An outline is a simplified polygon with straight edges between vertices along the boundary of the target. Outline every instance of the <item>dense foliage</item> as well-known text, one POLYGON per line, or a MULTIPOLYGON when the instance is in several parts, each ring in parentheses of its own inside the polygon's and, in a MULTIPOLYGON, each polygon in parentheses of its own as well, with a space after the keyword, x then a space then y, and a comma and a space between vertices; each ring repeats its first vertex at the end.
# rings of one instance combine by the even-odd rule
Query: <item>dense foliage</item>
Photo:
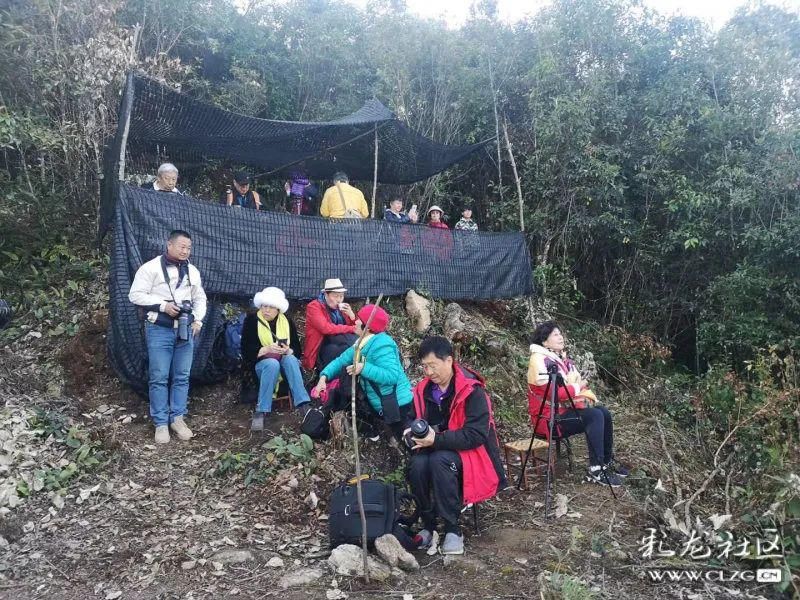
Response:
MULTIPOLYGON (((24 241, 48 239, 63 228, 83 231, 96 217, 98 178, 104 144, 112 129, 124 70, 135 66, 193 95, 237 112, 279 119, 317 119, 345 114, 376 95, 422 133, 444 142, 470 142, 500 134, 507 122, 524 194, 524 217, 543 276, 576 282, 573 293, 561 282, 575 308, 603 322, 653 334, 689 359, 699 345, 704 361, 725 362, 737 369, 770 344, 792 351, 798 346, 800 229, 798 147, 800 136, 800 18, 771 6, 741 12, 717 33, 692 19, 660 17, 632 0, 561 0, 531 19, 512 26, 497 22, 493 2, 476 3, 470 20, 459 30, 409 14, 401 1, 375 1, 363 12, 345 4, 316 0, 250 3, 243 12, 232 2, 129 0, 97 5, 83 1, 28 0, 4 12, 0 39, 6 58, 0 66, 0 142, 3 152, 2 250, 17 255, 24 241)), ((509 229, 519 227, 515 184, 505 148, 488 150, 484 159, 408 190, 424 202, 442 203, 454 218, 462 198, 474 198, 481 223, 488 228, 509 229)))
MULTIPOLYGON (((364 11, 332 0, 212 0, 111 0, 15 0, 0 11, 0 295, 11 297, 19 312, 48 321, 54 296, 65 306, 100 258, 87 252, 95 225, 103 149, 113 131, 124 72, 135 67, 193 96, 240 113, 278 119, 322 119, 348 114, 374 95, 417 130, 443 143, 468 143, 496 136, 502 142, 474 161, 405 190, 424 207, 435 201, 454 218, 464 198, 472 198, 482 227, 500 230, 520 228, 517 188, 503 134, 507 128, 523 197, 523 216, 543 295, 563 313, 600 323, 575 328, 593 347, 602 371, 613 386, 645 371, 662 377, 668 369, 668 351, 704 377, 694 382, 680 374, 667 381, 658 402, 679 422, 697 426, 715 463, 730 452, 747 472, 780 472, 797 459, 799 385, 795 367, 800 341, 800 16, 768 5, 742 10, 718 32, 693 19, 663 17, 633 0, 557 0, 531 18, 510 26, 497 20, 493 0, 474 2, 471 18, 459 29, 409 14, 402 0, 371 0, 364 11)), ((800 492, 787 483, 772 495, 788 506, 783 517, 797 523, 800 492)))

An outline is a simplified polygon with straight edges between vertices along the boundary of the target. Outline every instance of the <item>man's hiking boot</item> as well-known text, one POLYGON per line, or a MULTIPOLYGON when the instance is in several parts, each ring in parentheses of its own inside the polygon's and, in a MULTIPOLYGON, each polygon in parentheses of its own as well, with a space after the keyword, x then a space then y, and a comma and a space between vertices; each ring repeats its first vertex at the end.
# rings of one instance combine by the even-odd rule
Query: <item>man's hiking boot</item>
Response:
POLYGON ((614 458, 613 458, 604 466, 608 471, 614 473, 620 477, 623 478, 627 477, 630 473, 630 470, 614 458))
POLYGON ((622 478, 615 473, 603 466, 595 465, 588 468, 586 479, 590 482, 602 485, 609 485, 612 487, 619 487, 623 485, 622 478))
POLYGON ((170 439, 169 429, 167 425, 156 426, 154 439, 156 443, 160 444, 164 444, 169 443, 170 439))
POLYGON ((182 415, 174 419, 170 426, 180 440, 185 441, 189 440, 193 437, 193 433, 186 425, 184 421, 182 415))
POLYGON ((464 536, 451 532, 446 533, 444 541, 441 547, 442 554, 448 555, 459 555, 464 554, 464 536))
POLYGON ((263 431, 264 429, 265 417, 266 413, 262 412, 255 412, 252 419, 251 426, 251 431, 263 431))

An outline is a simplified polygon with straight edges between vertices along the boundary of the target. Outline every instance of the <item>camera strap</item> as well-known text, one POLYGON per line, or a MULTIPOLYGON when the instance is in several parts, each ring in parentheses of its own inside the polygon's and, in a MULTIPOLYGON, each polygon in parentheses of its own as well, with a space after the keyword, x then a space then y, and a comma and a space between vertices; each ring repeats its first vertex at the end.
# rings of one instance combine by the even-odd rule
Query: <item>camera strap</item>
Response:
MULTIPOLYGON (((161 260, 161 266, 165 282, 170 292, 173 303, 177 306, 178 304, 171 286, 167 268, 167 262, 165 257, 162 253, 161 260)), ((192 286, 189 271, 189 264, 187 260, 187 270, 185 276, 190 287, 192 286)), ((176 285, 176 290, 180 287, 183 279, 180 275, 180 267, 178 267, 178 281, 176 285)))

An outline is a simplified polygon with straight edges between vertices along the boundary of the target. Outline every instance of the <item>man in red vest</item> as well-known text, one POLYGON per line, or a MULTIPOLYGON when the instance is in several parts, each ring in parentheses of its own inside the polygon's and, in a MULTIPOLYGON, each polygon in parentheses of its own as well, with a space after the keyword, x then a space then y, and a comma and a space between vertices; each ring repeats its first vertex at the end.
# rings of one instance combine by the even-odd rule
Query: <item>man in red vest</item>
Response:
POLYGON ((409 482, 420 509, 424 528, 419 534, 418 544, 423 547, 430 544, 437 517, 444 521, 445 538, 441 549, 444 554, 464 554, 464 542, 459 523, 462 505, 487 500, 506 487, 507 483, 500 456, 490 399, 485 391, 483 377, 454 361, 452 344, 444 337, 435 336, 424 339, 417 354, 426 377, 414 388, 415 417, 429 422, 430 430, 425 438, 416 438, 409 467, 409 482))

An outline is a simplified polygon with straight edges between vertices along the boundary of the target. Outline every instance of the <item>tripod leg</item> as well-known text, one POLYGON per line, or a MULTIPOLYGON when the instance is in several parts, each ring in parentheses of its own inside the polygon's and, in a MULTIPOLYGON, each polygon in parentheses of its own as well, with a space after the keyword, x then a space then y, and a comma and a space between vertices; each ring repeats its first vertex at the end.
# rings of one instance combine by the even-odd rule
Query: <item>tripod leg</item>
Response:
POLYGON ((533 425, 531 440, 522 462, 520 475, 516 486, 518 490, 520 490, 524 479, 526 466, 531 454, 534 441, 535 442, 536 430, 542 416, 546 398, 552 382, 548 381, 540 407, 535 421, 533 425))
POLYGON ((557 374, 552 372, 548 385, 550 388, 550 408, 548 438, 547 461, 548 468, 546 480, 545 503, 545 520, 549 519, 550 508, 554 491, 555 472, 554 468, 553 451, 553 443, 558 402, 557 401, 557 374))

